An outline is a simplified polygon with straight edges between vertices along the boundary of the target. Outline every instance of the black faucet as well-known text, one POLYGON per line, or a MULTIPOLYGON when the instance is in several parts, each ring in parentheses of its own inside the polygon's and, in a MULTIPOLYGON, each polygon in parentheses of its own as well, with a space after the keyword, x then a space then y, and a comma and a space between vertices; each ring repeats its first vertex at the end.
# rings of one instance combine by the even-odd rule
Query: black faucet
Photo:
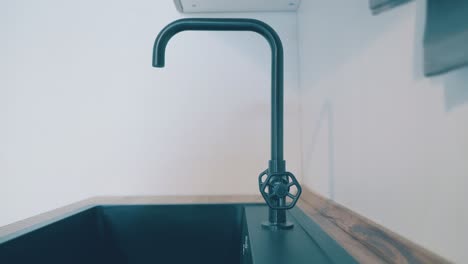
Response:
POLYGON ((198 18, 185 18, 173 22, 166 26, 158 35, 155 41, 153 49, 153 67, 164 67, 165 63, 165 51, 168 41, 176 34, 182 31, 191 30, 199 31, 203 30, 216 31, 253 31, 263 36, 268 42, 271 48, 272 54, 271 95, 271 159, 269 162, 268 169, 262 172, 259 176, 259 184, 260 192, 269 206, 269 221, 263 223, 262 226, 272 229, 285 229, 292 228, 294 225, 286 220, 286 210, 294 207, 301 193, 301 187, 292 173, 286 171, 285 161, 283 158, 283 70, 283 49, 281 41, 277 33, 267 24, 261 21, 253 19, 198 18))

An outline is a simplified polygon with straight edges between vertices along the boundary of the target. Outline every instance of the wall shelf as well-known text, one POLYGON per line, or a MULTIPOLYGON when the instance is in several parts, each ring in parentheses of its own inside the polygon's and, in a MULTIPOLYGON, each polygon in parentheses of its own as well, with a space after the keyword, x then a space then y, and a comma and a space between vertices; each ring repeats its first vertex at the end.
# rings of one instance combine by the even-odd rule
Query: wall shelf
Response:
POLYGON ((295 12, 300 4, 300 0, 225 0, 174 0, 174 3, 178 11, 184 13, 197 13, 220 12, 295 12))

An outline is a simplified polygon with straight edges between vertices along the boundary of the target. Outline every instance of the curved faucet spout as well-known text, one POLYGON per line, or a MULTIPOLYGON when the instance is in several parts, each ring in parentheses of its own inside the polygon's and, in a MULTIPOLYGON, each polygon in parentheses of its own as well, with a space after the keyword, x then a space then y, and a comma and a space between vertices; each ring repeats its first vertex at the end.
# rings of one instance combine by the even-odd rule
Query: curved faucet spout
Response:
POLYGON ((259 177, 259 184, 260 192, 269 206, 269 221, 262 224, 264 227, 272 229, 288 229, 293 227, 292 223, 286 221, 286 210, 294 207, 301 193, 301 188, 294 175, 286 171, 285 161, 283 159, 283 49, 281 41, 276 32, 267 24, 258 20, 250 19, 199 18, 187 18, 175 21, 166 26, 158 35, 155 41, 153 49, 153 60, 152 62, 154 67, 164 67, 165 63, 165 49, 170 39, 176 34, 183 31, 189 30, 202 31, 200 30, 219 31, 253 31, 263 36, 268 42, 271 48, 272 55, 271 76, 271 159, 269 163, 268 169, 261 173, 259 177), (290 187, 295 185, 297 190, 296 194, 290 193, 290 187), (292 198, 292 202, 287 203, 286 197, 292 198), (265 180, 263 176, 267 176, 265 180))
POLYGON ((236 19, 214 18, 187 18, 174 21, 165 27, 158 35, 155 41, 153 49, 153 59, 152 63, 154 67, 165 67, 165 50, 168 42, 174 35, 180 32, 189 30, 200 31, 253 31, 263 36, 268 42, 271 48, 272 54, 271 79, 271 141, 271 160, 269 166, 270 171, 275 172, 281 172, 285 171, 285 162, 283 159, 283 49, 281 41, 277 33, 267 24, 258 20, 252 19, 236 19))

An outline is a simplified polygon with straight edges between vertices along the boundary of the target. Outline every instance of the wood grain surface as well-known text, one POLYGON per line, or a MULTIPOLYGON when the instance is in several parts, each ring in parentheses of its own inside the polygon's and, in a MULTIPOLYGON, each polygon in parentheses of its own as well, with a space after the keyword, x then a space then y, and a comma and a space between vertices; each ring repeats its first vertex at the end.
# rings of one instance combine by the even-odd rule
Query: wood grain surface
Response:
POLYGON ((450 262, 395 233, 344 207, 309 190, 304 190, 298 206, 304 211, 330 235, 337 241, 357 260, 361 263, 425 263, 450 263, 450 262))

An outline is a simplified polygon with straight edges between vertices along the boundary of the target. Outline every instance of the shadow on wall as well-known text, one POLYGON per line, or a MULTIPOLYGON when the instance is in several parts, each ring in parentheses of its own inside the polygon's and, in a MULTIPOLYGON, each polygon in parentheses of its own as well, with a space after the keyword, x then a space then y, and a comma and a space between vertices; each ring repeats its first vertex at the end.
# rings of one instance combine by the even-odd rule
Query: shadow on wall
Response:
POLYGON ((442 76, 443 80, 444 92, 445 100, 445 109, 447 113, 453 110, 457 107, 465 103, 468 103, 468 67, 467 67, 448 73, 442 76))
POLYGON ((328 134, 327 149, 328 147, 328 194, 330 199, 334 200, 335 196, 335 192, 334 187, 335 187, 334 160, 334 128, 333 124, 334 120, 333 112, 333 108, 332 104, 330 100, 326 100, 321 109, 320 113, 319 118, 315 123, 314 130, 311 136, 311 140, 310 147, 307 147, 308 151, 305 155, 305 160, 308 160, 308 157, 311 157, 315 150, 317 145, 320 132, 322 128, 324 122, 327 122, 328 134))

